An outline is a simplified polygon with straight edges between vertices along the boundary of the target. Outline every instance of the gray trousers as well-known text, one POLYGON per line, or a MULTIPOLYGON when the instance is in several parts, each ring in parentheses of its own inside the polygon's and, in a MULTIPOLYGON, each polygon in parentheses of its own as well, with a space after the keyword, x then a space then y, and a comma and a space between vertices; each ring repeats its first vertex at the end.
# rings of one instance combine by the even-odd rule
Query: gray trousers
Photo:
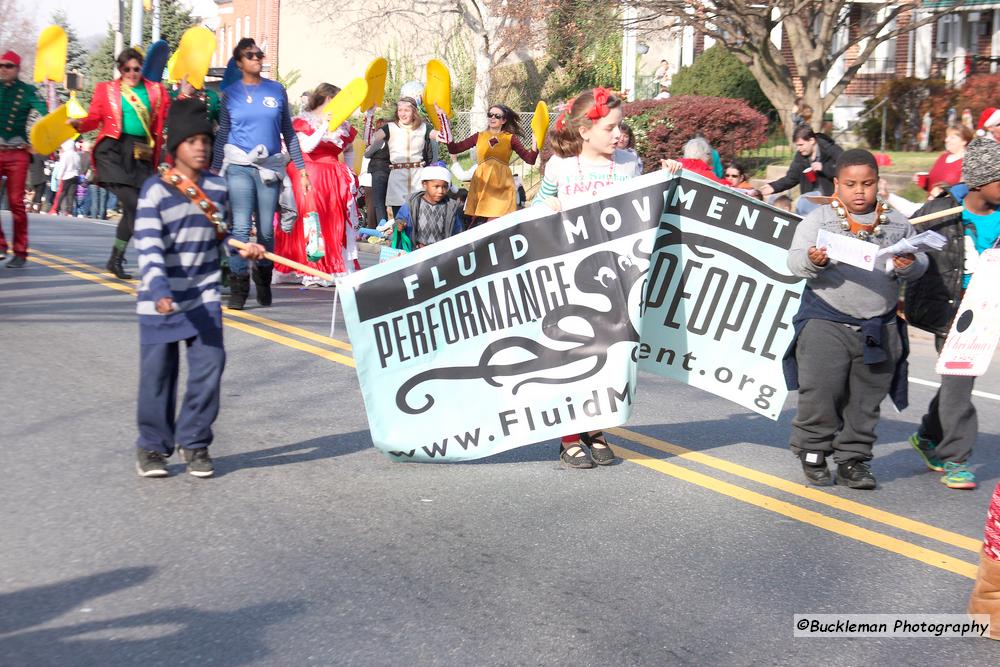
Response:
POLYGON ((888 393, 897 362, 901 355, 901 344, 895 323, 884 326, 882 335, 889 352, 889 359, 877 364, 865 365, 863 357, 864 346, 861 334, 855 327, 814 318, 806 323, 797 341, 796 352, 799 385, 797 414, 793 421, 790 439, 792 451, 799 455, 802 451, 832 454, 836 463, 871 459, 881 403, 888 393))
MULTIPOLYGON (((932 441, 936 444, 936 456, 946 462, 964 463, 971 454, 978 431, 978 419, 976 410, 972 402, 972 394, 975 377, 945 375, 941 377, 941 385, 929 405, 927 413, 923 416, 918 433, 922 437, 932 441)), ((942 349, 945 337, 937 335, 935 343, 938 353, 942 349)))

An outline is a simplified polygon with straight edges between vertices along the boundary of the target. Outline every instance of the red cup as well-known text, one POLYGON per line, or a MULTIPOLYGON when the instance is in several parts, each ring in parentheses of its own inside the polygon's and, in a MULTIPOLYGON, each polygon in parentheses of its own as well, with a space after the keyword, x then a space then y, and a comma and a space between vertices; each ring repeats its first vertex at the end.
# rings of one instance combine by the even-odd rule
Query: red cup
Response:
POLYGON ((815 183, 817 178, 815 171, 811 167, 806 169, 802 172, 805 174, 807 180, 811 183, 815 183))
POLYGON ((918 186, 922 189, 927 190, 929 183, 929 172, 917 172, 915 176, 916 182, 918 186))

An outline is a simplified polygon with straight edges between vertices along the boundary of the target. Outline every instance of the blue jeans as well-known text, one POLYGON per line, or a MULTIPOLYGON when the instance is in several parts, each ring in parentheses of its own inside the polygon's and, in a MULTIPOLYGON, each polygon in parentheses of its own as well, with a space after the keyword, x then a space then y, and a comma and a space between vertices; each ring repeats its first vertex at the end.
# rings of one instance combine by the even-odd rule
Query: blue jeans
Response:
MULTIPOLYGON (((259 170, 254 167, 238 165, 228 165, 226 169, 226 177, 229 194, 229 204, 232 215, 232 236, 238 240, 248 243, 252 222, 251 215, 256 218, 257 241, 269 251, 274 251, 274 218, 281 189, 281 180, 266 184, 261 180, 259 170)), ((248 274, 247 261, 234 252, 230 257, 230 270, 234 276, 244 276, 248 274)), ((263 268, 271 267, 271 260, 260 260, 257 264, 263 268)))
POLYGON ((189 449, 208 447, 213 441, 212 426, 219 412, 221 377, 226 363, 221 330, 200 334, 187 340, 167 343, 140 345, 140 379, 137 406, 138 431, 137 447, 169 456, 173 453, 176 445, 189 449), (187 386, 179 416, 176 410, 181 348, 182 344, 186 349, 188 372, 187 386))
POLYGON ((823 196, 822 192, 818 190, 803 193, 796 202, 795 209, 796 214, 803 217, 814 209, 819 207, 820 205, 810 201, 805 197, 810 196, 823 196))
POLYGON ((89 212, 90 217, 96 219, 105 219, 107 216, 107 209, 108 191, 100 186, 92 184, 88 186, 88 192, 90 201, 89 212))

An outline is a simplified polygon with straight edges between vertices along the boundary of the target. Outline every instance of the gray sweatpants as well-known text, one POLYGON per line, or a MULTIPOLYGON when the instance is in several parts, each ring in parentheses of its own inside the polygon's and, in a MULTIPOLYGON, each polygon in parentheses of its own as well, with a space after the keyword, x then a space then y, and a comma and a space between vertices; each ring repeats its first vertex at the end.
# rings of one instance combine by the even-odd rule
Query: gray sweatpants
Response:
MULTIPOLYGON (((965 462, 971 454, 978 433, 978 419, 976 410, 972 402, 972 395, 975 377, 945 375, 941 377, 941 385, 929 405, 927 413, 923 416, 919 430, 919 435, 936 443, 935 455, 943 461, 959 463, 965 462)), ((935 341, 938 353, 943 348, 944 336, 938 336, 935 341)))
POLYGON ((831 454, 837 464, 855 460, 870 460, 882 402, 889 390, 897 361, 901 355, 901 344, 895 323, 884 326, 882 335, 889 352, 889 360, 877 364, 865 365, 863 357, 864 346, 861 334, 855 327, 814 318, 806 323, 797 341, 796 352, 799 385, 797 414, 792 423, 790 442, 793 452, 811 451, 831 454))

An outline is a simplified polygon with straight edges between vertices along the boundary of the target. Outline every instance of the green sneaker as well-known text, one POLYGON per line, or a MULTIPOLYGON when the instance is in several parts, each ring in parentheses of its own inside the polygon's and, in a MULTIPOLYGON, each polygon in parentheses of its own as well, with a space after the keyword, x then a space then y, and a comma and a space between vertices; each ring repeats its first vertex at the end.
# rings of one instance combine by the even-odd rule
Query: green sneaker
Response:
POLYGON ((935 452, 936 444, 931 440, 921 437, 919 433, 915 433, 909 437, 909 443, 920 456, 926 465, 931 471, 940 472, 945 472, 945 463, 935 456, 935 452))
POLYGON ((944 462, 944 469, 945 474, 940 478, 942 483, 953 489, 973 489, 977 487, 974 474, 970 471, 964 463, 944 462))

